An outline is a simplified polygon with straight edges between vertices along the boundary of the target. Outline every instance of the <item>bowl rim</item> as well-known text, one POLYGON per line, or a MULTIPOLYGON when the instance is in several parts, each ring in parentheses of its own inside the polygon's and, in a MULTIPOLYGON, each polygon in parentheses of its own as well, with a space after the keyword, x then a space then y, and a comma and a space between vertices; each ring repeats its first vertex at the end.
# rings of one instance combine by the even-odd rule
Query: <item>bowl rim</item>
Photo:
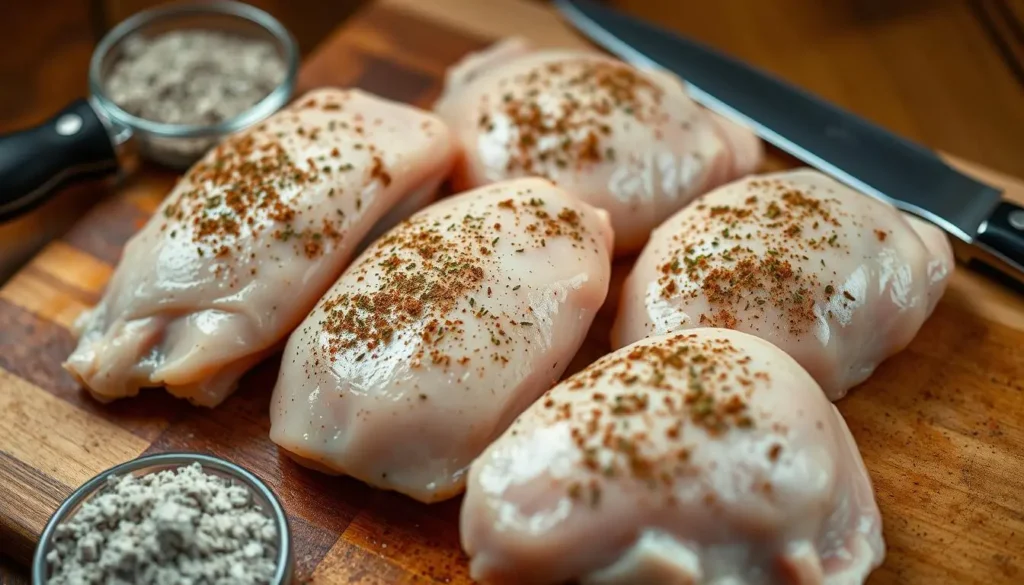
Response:
POLYGON ((96 103, 113 121, 150 135, 171 138, 197 138, 226 135, 248 127, 265 119, 288 103, 296 86, 299 67, 299 49, 295 38, 282 23, 265 11, 250 5, 230 0, 216 0, 208 2, 193 1, 160 6, 138 12, 119 23, 101 39, 91 56, 88 75, 89 90, 96 103), (248 21, 267 31, 283 50, 286 68, 285 78, 269 93, 253 106, 235 116, 213 124, 177 124, 158 122, 136 116, 124 110, 105 94, 101 72, 105 57, 125 39, 147 25, 166 19, 187 15, 205 15, 233 16, 248 21))
POLYGON ((32 585, 44 585, 47 581, 47 566, 46 557, 51 539, 56 528, 72 510, 104 485, 110 476, 126 474, 149 467, 164 466, 186 466, 197 461, 203 467, 218 470, 240 480, 269 503, 270 512, 278 531, 278 550, 275 572, 270 583, 277 585, 289 584, 294 571, 289 521, 277 496, 262 480, 241 466, 216 456, 191 452, 167 452, 141 456, 112 467, 96 475, 73 491, 50 517, 37 543, 32 562, 32 585))

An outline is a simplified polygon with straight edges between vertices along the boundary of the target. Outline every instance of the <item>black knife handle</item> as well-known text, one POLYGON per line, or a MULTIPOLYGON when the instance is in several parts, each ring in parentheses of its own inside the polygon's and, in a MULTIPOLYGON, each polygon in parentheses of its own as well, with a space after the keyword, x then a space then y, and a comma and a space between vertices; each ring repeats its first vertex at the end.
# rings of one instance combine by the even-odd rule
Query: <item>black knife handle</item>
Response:
POLYGON ((976 237, 977 242, 1008 261, 1019 269, 1024 266, 1024 207, 1005 200, 999 203, 976 237))
POLYGON ((109 175, 117 171, 118 165, 116 154, 107 130, 87 100, 80 98, 40 125, 0 137, 0 222, 12 219, 34 208, 48 199, 62 186, 72 181, 109 175))

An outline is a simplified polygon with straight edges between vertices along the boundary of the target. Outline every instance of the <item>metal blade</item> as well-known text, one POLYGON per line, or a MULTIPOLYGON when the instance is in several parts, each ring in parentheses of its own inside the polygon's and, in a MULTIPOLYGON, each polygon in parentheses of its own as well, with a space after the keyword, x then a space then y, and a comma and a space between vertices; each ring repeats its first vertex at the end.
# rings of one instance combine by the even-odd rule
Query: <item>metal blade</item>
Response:
POLYGON ((888 200, 899 208, 929 220, 965 242, 971 243, 1000 200, 1000 190, 957 172, 930 151, 808 93, 708 47, 589 0, 555 0, 556 5, 569 21, 595 42, 617 56, 636 65, 669 70, 685 80, 695 101, 751 127, 763 139, 865 194, 888 200))

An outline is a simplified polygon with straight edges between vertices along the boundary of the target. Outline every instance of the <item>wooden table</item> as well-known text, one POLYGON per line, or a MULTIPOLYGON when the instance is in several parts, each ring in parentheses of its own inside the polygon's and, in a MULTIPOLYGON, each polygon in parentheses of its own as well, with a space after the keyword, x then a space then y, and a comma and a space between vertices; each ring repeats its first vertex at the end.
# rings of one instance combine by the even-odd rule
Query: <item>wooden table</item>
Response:
MULTIPOLYGON (((744 12, 727 11, 710 3, 682 3, 677 12, 658 13, 659 19, 761 65, 918 140, 957 153, 969 154, 991 165, 1024 174, 1021 138, 1024 134, 1020 109, 1021 87, 1014 76, 1013 59, 1002 56, 992 39, 1014 30, 1002 5, 1017 10, 1019 5, 993 3, 969 5, 954 2, 908 3, 888 14, 870 10, 871 2, 836 1, 825 10, 814 0, 779 0, 770 11, 757 2, 744 3, 744 12), (956 30, 962 46, 951 42, 934 49, 935 62, 921 61, 903 48, 950 32, 956 30), (1004 26, 990 33, 984 24, 994 15, 1002 15, 1004 26), (964 62, 953 57, 962 49, 980 58, 982 64, 964 62), (957 92, 958 83, 986 87, 990 92, 957 92), (1003 124, 973 123, 976 111, 979 119, 1000 118, 1003 124), (904 68, 917 76, 911 84, 901 72, 904 68), (851 82, 855 79, 868 79, 872 89, 851 82), (941 93, 942 107, 937 107, 935 93, 941 93), (769 35, 760 30, 769 25, 773 32, 769 35), (788 18, 770 16, 776 10, 788 18)), ((508 2, 483 3, 470 0, 435 0, 427 4, 408 0, 391 0, 384 2, 463 31, 489 37, 511 30, 528 30, 537 37, 564 45, 565 31, 538 5, 525 5, 497 20, 492 6, 508 2)), ((387 36, 379 36, 365 24, 344 32, 364 52, 402 60, 411 69, 434 70, 437 66, 430 57, 405 50, 395 54, 387 36)), ((999 294, 983 286, 979 290, 989 300, 984 317, 995 320, 1019 318, 1019 312, 999 309, 1017 302, 1008 296, 1002 306, 999 294)), ((908 475, 908 481, 923 484, 919 497, 928 496, 932 478, 926 466, 908 475)), ((651 15, 659 2, 623 2, 639 13, 651 15)), ((980 453, 972 477, 991 478, 985 456, 980 453)), ((994 550, 1006 571, 1016 571, 1020 560, 994 550)), ((49 215, 37 213, 34 226, 49 225, 49 215)), ((952 344, 951 333, 941 329, 931 331, 952 344)), ((921 531, 920 518, 900 518, 921 531)), ((975 522, 969 505, 963 510, 966 523, 975 522)), ((10 233, 0 231, 0 242, 11 241, 10 233)), ((955 499, 939 501, 936 505, 959 505, 955 499)), ((330 58, 319 58, 320 66, 332 66, 330 58)), ((983 335, 968 326, 964 335, 983 335)), ((981 430, 988 434, 1004 432, 997 428, 981 430)), ((957 303, 970 303, 970 298, 957 298, 957 303)), ((0 583, 9 578, 0 569, 0 583)), ((916 358, 927 362, 930 356, 920 355, 916 358)), ((1021 323, 1007 324, 1019 331, 1021 323)), ((1004 369, 1007 364, 989 364, 1004 369)), ((156 175, 155 182, 167 179, 156 175)))

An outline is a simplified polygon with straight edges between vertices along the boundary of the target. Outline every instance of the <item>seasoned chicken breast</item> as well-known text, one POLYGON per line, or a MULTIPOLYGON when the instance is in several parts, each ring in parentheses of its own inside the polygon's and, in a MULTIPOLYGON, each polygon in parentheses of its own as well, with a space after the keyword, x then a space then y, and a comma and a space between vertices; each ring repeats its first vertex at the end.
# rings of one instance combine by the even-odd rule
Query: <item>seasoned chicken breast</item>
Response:
POLYGON ((879 513, 868 474, 845 423, 812 378, 791 358, 770 343, 740 331, 709 328, 648 338, 610 354, 548 391, 472 464, 461 516, 461 542, 471 558, 471 575, 484 585, 542 585, 579 580, 583 585, 856 585, 881 563, 885 554, 879 513))
POLYGON ((469 188, 512 177, 543 175, 585 201, 610 212, 616 236, 615 249, 618 254, 638 251, 654 227, 702 192, 755 170, 762 160, 762 144, 751 131, 704 110, 691 100, 679 79, 667 73, 638 70, 618 60, 592 52, 577 50, 531 50, 524 40, 513 38, 499 43, 485 51, 469 55, 448 72, 444 92, 434 109, 448 122, 465 152, 453 178, 457 186, 469 188))
POLYGON ((861 194, 816 171, 798 170, 743 179, 711 192, 657 227, 625 283, 612 336, 613 347, 621 347, 647 336, 698 327, 723 327, 741 330, 766 339, 790 354, 814 377, 830 399, 837 400, 870 375, 881 362, 909 344, 942 295, 954 266, 951 246, 940 229, 903 214, 890 205, 861 194))
POLYGON ((377 487, 398 491, 426 503, 454 496, 463 490, 467 465, 529 404, 558 380, 581 344, 608 291, 612 235, 607 214, 582 203, 546 180, 533 178, 503 182, 442 200, 416 214, 370 246, 351 266, 289 339, 271 405, 271 439, 306 465, 334 473, 345 473, 377 487))
POLYGON ((64 365, 96 398, 105 401, 136 394, 141 387, 163 386, 174 395, 204 406, 216 406, 233 390, 240 375, 278 346, 345 268, 357 244, 383 216, 407 198, 425 203, 454 164, 455 146, 445 125, 433 115, 355 90, 322 89, 311 92, 256 127, 226 139, 187 172, 149 222, 130 241, 99 305, 81 318, 81 338, 64 365))

